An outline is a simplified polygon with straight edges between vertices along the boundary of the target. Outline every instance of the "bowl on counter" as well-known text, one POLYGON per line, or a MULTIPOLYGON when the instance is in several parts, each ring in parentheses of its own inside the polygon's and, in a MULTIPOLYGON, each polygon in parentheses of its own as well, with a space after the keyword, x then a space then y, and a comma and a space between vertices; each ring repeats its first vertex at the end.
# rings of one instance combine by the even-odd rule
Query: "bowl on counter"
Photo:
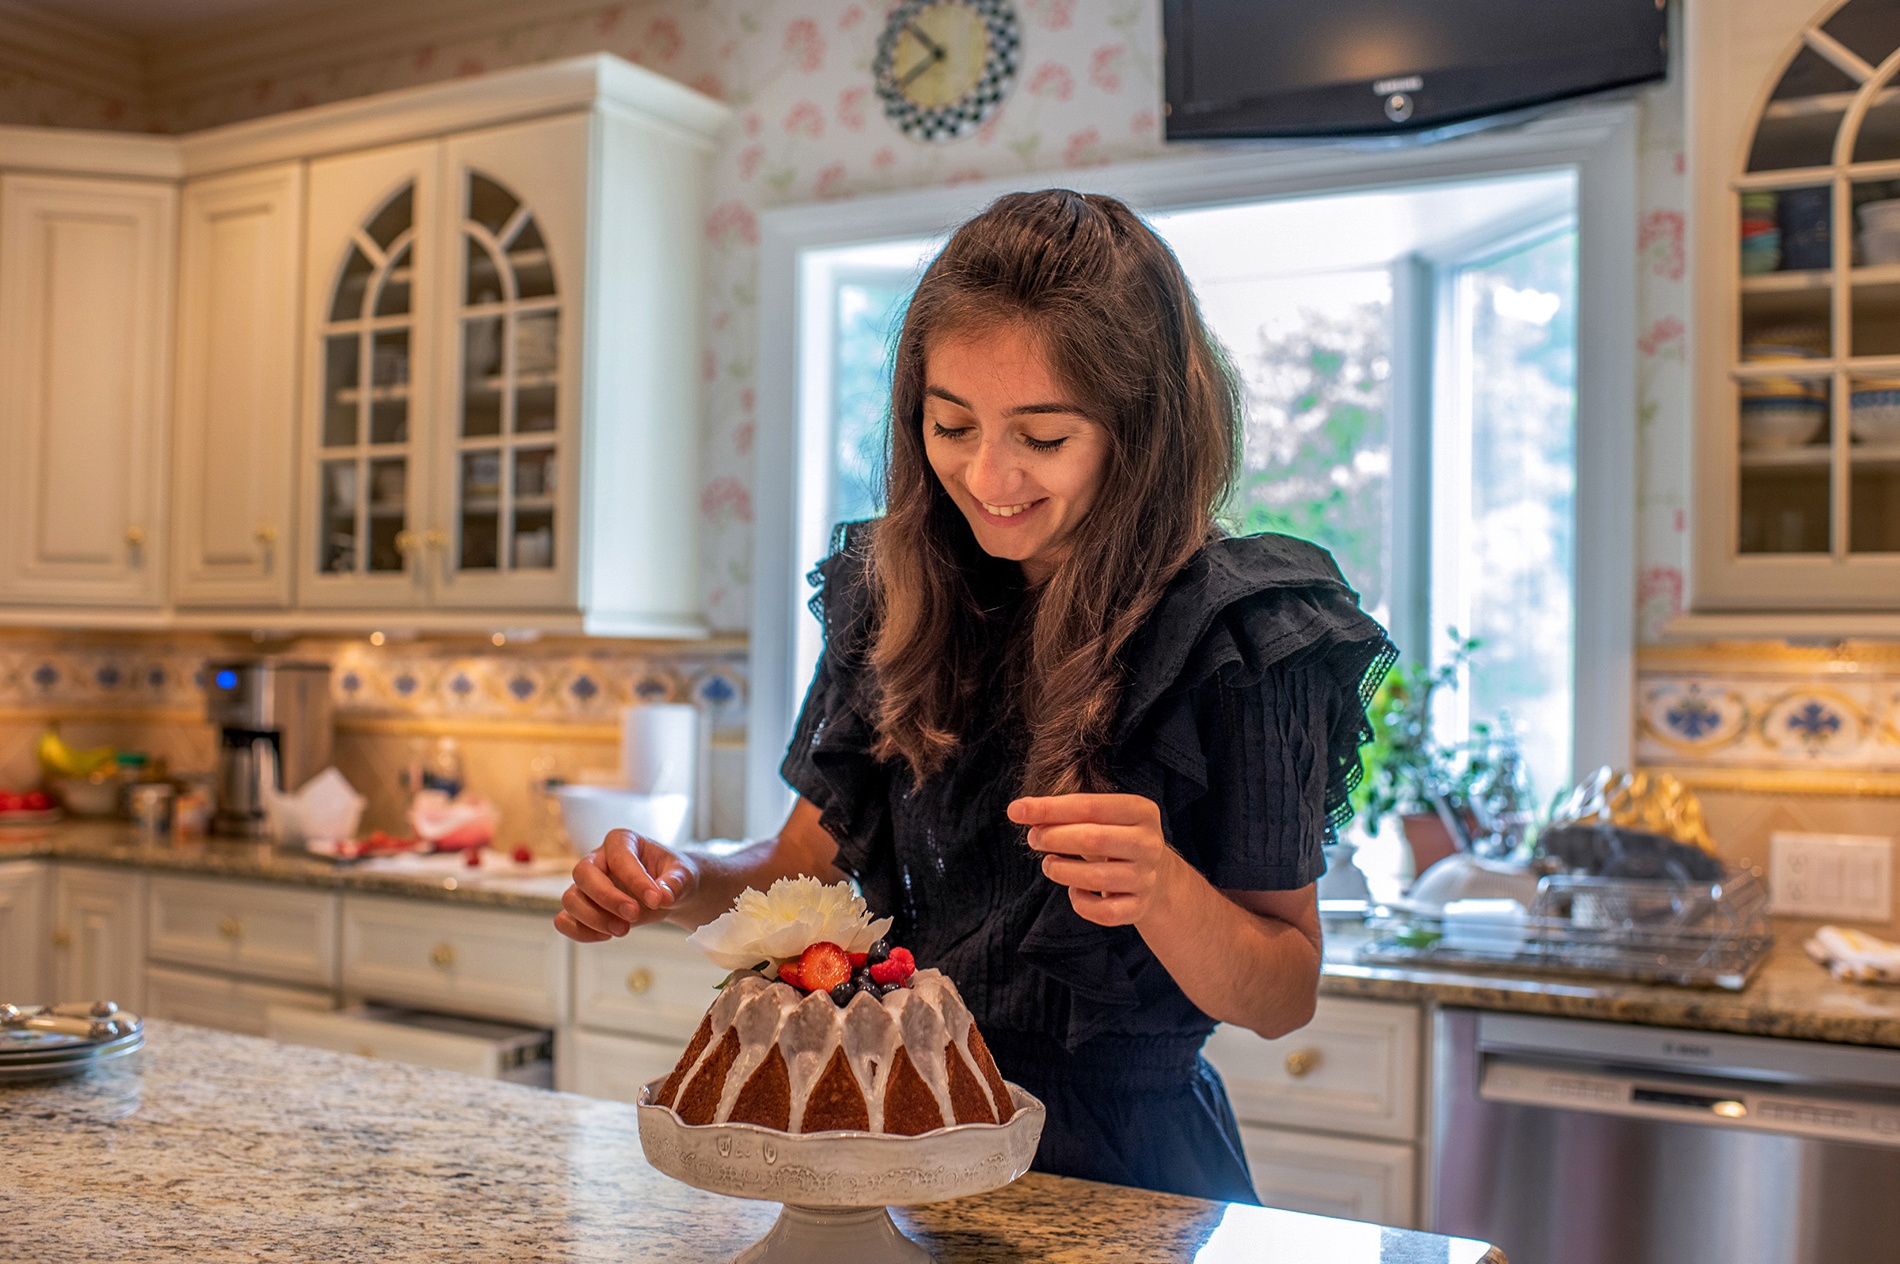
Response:
POLYGON ((625 827, 663 844, 671 844, 688 837, 691 800, 686 794, 644 794, 621 787, 584 784, 560 785, 552 792, 560 807, 564 830, 576 855, 587 855, 602 843, 609 831, 625 827))
POLYGON ((122 799, 125 781, 116 769, 86 777, 55 776, 49 779, 50 788, 68 813, 78 817, 105 818, 121 815, 123 806, 122 799))
POLYGON ((1775 450, 1804 446, 1813 442, 1824 430, 1827 419, 1827 400, 1805 396, 1762 396, 1742 399, 1740 410, 1740 443, 1743 448, 1753 450, 1775 450))
POLYGON ((1871 445, 1900 444, 1900 389, 1883 388, 1854 391, 1850 396, 1850 435, 1855 442, 1871 445))

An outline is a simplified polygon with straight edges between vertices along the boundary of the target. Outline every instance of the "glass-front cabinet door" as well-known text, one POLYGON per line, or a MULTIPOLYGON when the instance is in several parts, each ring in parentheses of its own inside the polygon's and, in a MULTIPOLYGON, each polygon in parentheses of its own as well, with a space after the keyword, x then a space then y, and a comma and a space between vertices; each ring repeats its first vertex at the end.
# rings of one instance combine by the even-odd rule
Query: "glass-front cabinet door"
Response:
POLYGON ((582 292, 588 118, 574 116, 312 164, 307 282, 311 293, 303 511, 309 533, 300 596, 306 604, 342 608, 442 608, 536 611, 576 606, 577 390, 579 363, 573 328, 582 292))
POLYGON ((446 422, 451 437, 438 454, 438 479, 445 507, 432 526, 444 543, 434 581, 439 605, 542 609, 574 602, 576 425, 578 366, 572 317, 581 285, 587 124, 585 119, 563 119, 459 137, 446 146, 444 185, 447 195, 444 238, 451 259, 443 307, 452 314, 454 334, 444 349, 444 381, 453 383, 446 422))
MULTIPOLYGON (((1701 374, 1702 491, 1698 508, 1697 597, 1713 609, 1900 611, 1900 6, 1889 0, 1849 0, 1815 7, 1750 87, 1759 96, 1729 124, 1729 152, 1704 155, 1727 166, 1721 201, 1706 199, 1721 218, 1706 229, 1727 257, 1707 264, 1732 299, 1726 320, 1707 322, 1698 334, 1722 360, 1720 374, 1701 374)), ((1701 100, 1698 110, 1734 109, 1733 91, 1727 101, 1701 100)))
POLYGON ((428 506, 424 454, 431 439, 428 289, 436 253, 428 231, 435 198, 437 145, 430 144, 313 164, 311 172, 308 267, 313 337, 305 390, 313 416, 307 428, 303 512, 308 535, 299 594, 304 604, 370 608, 416 606, 427 602, 428 506))

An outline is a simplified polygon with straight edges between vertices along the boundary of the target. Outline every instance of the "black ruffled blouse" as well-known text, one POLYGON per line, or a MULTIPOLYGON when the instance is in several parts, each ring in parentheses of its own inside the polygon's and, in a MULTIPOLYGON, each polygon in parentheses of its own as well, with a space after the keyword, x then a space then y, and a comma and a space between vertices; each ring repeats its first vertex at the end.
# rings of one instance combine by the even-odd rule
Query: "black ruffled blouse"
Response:
MULTIPOLYGON (((1065 888, 1049 881, 1005 809, 1018 792, 1025 744, 1007 697, 997 697, 983 731, 967 734, 947 767, 918 786, 902 763, 872 756, 875 683, 867 658, 872 626, 866 524, 847 524, 812 579, 827 640, 781 773, 814 806, 874 912, 896 918, 892 938, 953 978, 981 1028, 994 1042, 1051 1038, 1072 1052, 1095 1037, 1186 1038, 1196 1049, 1215 1023, 1190 1002, 1133 928, 1096 926, 1074 913, 1065 888)), ((1106 765, 1119 789, 1155 800, 1170 844, 1220 889, 1293 890, 1314 882, 1325 867, 1321 847, 1348 814, 1347 795, 1359 776, 1358 745, 1369 736, 1364 705, 1396 654, 1323 549, 1288 536, 1261 535, 1212 540, 1173 579, 1151 616, 1123 651, 1124 688, 1106 765)), ((1011 635, 1022 592, 1020 578, 996 615, 999 636, 1011 635)))

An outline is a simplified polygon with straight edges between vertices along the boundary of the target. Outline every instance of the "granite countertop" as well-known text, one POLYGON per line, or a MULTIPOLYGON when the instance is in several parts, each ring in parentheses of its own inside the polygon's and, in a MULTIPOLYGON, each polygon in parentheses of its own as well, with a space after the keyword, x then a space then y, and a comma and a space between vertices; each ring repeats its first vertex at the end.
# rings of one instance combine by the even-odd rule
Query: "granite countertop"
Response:
POLYGON ((1330 996, 1429 1002, 1444 1006, 1510 1011, 1774 1037, 1900 1048, 1900 987, 1841 982, 1808 958, 1797 936, 1783 933, 1747 987, 1737 992, 1581 977, 1456 969, 1433 970, 1357 964, 1352 955, 1364 934, 1329 934, 1320 993, 1330 996))
MULTIPOLYGON (((0 1086, 0 1143, 8 1175, 0 1185, 0 1256, 34 1260, 355 1261, 726 1261, 767 1231, 779 1208, 702 1193, 656 1172, 642 1159, 634 1107, 152 1020, 143 1052, 81 1078, 51 1084, 0 1086)), ((1297 1264, 1503 1264, 1503 1255, 1483 1243, 1283 1211, 1230 1205, 1031 1173, 1001 1191, 895 1213, 901 1227, 940 1259, 974 1262, 1271 1259, 1297 1264)))
MULTIPOLYGON (((1523 973, 1360 965, 1352 955, 1364 933, 1329 927, 1321 994, 1544 1014, 1672 1027, 1900 1048, 1900 988, 1839 982, 1806 957, 1795 937, 1785 933, 1746 990, 1735 992, 1523 973)), ((344 866, 255 842, 212 840, 177 846, 141 846, 126 824, 74 822, 36 831, 0 831, 0 860, 38 856, 72 862, 271 882, 507 908, 553 917, 570 865, 550 860, 529 871, 467 871, 453 865, 430 873, 398 872, 372 860, 344 866)))
POLYGON ((142 844, 131 825, 114 821, 73 821, 33 830, 0 829, 0 860, 42 858, 147 871, 248 880, 498 907, 553 916, 560 908, 560 894, 568 887, 572 860, 538 860, 530 865, 470 870, 453 857, 408 857, 340 863, 259 841, 216 838, 157 844, 142 844))

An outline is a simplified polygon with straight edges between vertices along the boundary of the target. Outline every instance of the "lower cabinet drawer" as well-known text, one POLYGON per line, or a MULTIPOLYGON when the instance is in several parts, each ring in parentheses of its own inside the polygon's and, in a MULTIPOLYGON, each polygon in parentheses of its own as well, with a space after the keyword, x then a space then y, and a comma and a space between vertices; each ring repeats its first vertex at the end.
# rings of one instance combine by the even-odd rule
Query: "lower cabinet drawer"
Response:
POLYGON ((687 943, 685 934, 674 927, 660 925, 635 928, 622 938, 575 948, 575 1018, 578 1023, 601 1029, 674 1041, 682 1048, 715 998, 715 988, 728 974, 687 943))
POLYGON ((342 915, 342 987, 350 996, 411 1004, 429 1010, 551 1027, 563 1025, 567 1014, 569 942, 558 934, 547 916, 394 899, 345 896, 342 915))
POLYGON ((276 1007, 268 1012, 268 1035, 275 1040, 384 1060, 551 1088, 553 1034, 545 1030, 367 1004, 335 1013, 318 1014, 276 1007))
POLYGON ((1314 1020, 1305 1028, 1275 1040, 1266 1040, 1244 1029, 1223 1025, 1211 1036, 1203 1051, 1225 1082, 1238 1119, 1244 1122, 1283 1125, 1407 1141, 1416 1139, 1420 1095, 1419 1012, 1416 1005, 1321 996, 1314 1020))
POLYGON ((273 1007, 312 1011, 329 1011, 335 1007, 335 996, 329 991, 275 984, 165 966, 152 966, 147 969, 145 1015, 255 1036, 267 1035, 266 1009, 273 1007))
POLYGON ((669 1074, 684 1051, 684 1042, 664 1042, 575 1029, 564 1036, 562 1088, 583 1095, 626 1102, 636 1102, 639 1089, 647 1082, 669 1074))
POLYGON ((292 889, 270 884, 213 879, 154 876, 148 885, 147 952, 151 959, 321 987, 333 986, 336 979, 336 926, 338 898, 334 893, 292 889))
POLYGON ((1244 1124, 1240 1129, 1257 1196, 1267 1206, 1405 1228, 1413 1227, 1415 1152, 1411 1145, 1334 1137, 1244 1124))

